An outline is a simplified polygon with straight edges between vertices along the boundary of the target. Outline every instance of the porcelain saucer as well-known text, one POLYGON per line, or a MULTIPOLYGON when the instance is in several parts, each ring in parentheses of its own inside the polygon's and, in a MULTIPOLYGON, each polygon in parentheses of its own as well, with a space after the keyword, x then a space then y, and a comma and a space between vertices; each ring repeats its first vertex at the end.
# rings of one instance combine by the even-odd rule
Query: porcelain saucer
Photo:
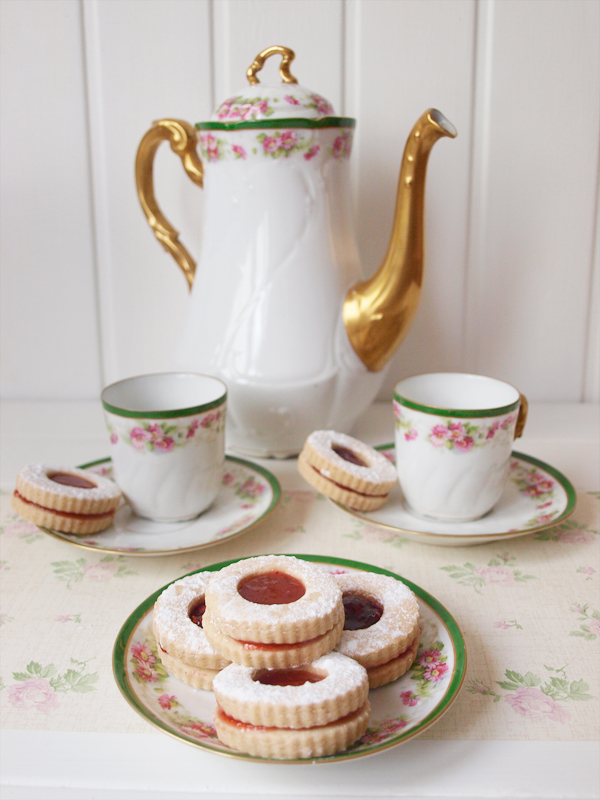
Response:
MULTIPOLYGON (((310 759, 285 760, 273 762, 281 764, 311 764, 336 762, 371 755, 403 743, 420 733, 437 721, 457 697, 466 673, 467 657, 463 636, 455 620, 443 605, 419 586, 384 569, 368 564, 330 557, 303 554, 296 557, 318 564, 328 572, 339 573, 365 571, 387 575, 402 580, 417 596, 421 618, 421 635, 418 655, 412 667, 398 680, 370 691, 371 715, 368 729, 361 739, 349 748, 333 755, 310 759), (438 668, 432 673, 431 666, 438 668)), ((160 653, 152 632, 152 609, 157 598, 167 586, 156 591, 131 613, 118 634, 113 651, 113 671, 115 679, 125 699, 141 717, 162 731, 186 743, 215 754, 236 757, 246 761, 269 763, 269 759, 250 755, 234 750, 219 741, 212 721, 216 702, 213 692, 193 688, 175 677, 170 676, 160 661, 160 653)), ((219 570, 231 561, 202 568, 210 571, 219 570)))
MULTIPOLYGON (((512 451, 508 484, 498 504, 484 517, 474 521, 456 523, 418 517, 408 510, 399 483, 393 488, 385 505, 376 511, 362 512, 352 510, 335 502, 341 510, 370 524, 378 525, 401 533, 410 540, 427 544, 461 546, 484 543, 521 536, 549 527, 566 519, 575 509, 576 493, 570 481, 555 468, 533 457, 512 451)), ((394 463, 395 449, 393 443, 376 447, 394 463)))
MULTIPOLYGON (((264 468, 247 460, 227 455, 221 488, 213 505, 196 519, 178 523, 159 523, 137 517, 125 501, 116 512, 113 524, 102 532, 83 537, 43 528, 44 532, 74 545, 103 552, 141 556, 153 556, 187 552, 215 545, 246 532, 272 512, 280 499, 281 489, 277 478, 264 468)), ((110 478, 112 474, 111 458, 101 460, 85 464, 80 467, 110 478)))

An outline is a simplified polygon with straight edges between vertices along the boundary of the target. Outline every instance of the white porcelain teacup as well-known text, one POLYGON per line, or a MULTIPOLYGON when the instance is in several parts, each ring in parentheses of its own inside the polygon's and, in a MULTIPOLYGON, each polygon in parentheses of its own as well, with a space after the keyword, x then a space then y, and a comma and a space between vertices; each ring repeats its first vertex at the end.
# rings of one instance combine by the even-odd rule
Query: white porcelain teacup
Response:
POLYGON ((182 521, 196 517, 210 506, 218 493, 223 473, 227 387, 222 381, 211 376, 182 372, 137 376, 111 384, 103 390, 101 397, 110 438, 114 477, 137 516, 159 521, 182 521))
POLYGON ((394 401, 396 464, 402 490, 409 509, 418 515, 449 521, 464 521, 476 519, 488 513, 500 499, 507 481, 513 440, 522 434, 527 414, 527 400, 516 388, 503 381, 483 376, 460 373, 435 373, 411 377, 401 381, 395 386, 394 401))

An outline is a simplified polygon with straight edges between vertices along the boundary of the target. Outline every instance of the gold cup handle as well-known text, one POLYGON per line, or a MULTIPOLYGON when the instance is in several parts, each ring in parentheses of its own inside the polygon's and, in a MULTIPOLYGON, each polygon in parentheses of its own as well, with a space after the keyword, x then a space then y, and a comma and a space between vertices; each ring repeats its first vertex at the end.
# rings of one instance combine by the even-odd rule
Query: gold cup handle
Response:
POLYGON ((197 140, 195 127, 182 120, 170 119, 163 119, 154 123, 142 139, 138 148, 135 165, 136 184, 140 202, 149 224, 158 240, 166 251, 170 253, 184 273, 190 289, 193 284, 196 262, 178 238, 179 233, 168 221, 161 211, 155 198, 153 176, 153 166, 155 154, 162 141, 168 140, 173 151, 180 157, 187 174, 199 187, 203 187, 203 165, 196 148, 197 140))
POLYGON ((520 405, 516 424, 515 428, 514 439, 521 437, 523 433, 528 413, 528 401, 525 395, 520 392, 520 405))

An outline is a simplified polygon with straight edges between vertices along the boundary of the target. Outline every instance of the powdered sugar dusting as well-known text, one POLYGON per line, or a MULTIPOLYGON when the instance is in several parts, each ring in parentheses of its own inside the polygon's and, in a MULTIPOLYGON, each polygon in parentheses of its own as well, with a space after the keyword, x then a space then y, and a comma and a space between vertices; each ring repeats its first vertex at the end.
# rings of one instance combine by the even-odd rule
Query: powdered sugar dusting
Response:
POLYGON ((397 474, 394 466, 380 453, 369 445, 346 434, 330 430, 319 430, 310 434, 307 440, 308 444, 322 457, 331 461, 337 467, 345 471, 358 479, 362 479, 374 483, 394 481, 397 479, 397 474), (356 453, 368 466, 361 466, 345 460, 332 449, 334 445, 346 448, 356 453))
POLYGON ((344 593, 356 593, 370 598, 378 602, 383 608, 383 614, 377 622, 368 628, 356 630, 344 630, 337 650, 350 657, 362 656, 382 650, 394 642, 414 635, 419 619, 419 609, 417 599, 413 592, 402 582, 390 576, 373 573, 357 572, 341 574, 333 576, 344 593))
POLYGON ((20 470, 18 480, 42 490, 57 495, 78 499, 108 499, 117 498, 121 495, 121 491, 113 481, 88 471, 68 466, 51 466, 39 463, 25 466, 20 470), (95 484, 95 488, 83 488, 56 483, 47 476, 58 473, 65 473, 77 476, 95 484))
POLYGON ((153 628, 160 645, 168 652, 170 648, 175 648, 179 652, 185 651, 191 658, 201 655, 218 655, 209 643, 203 628, 192 622, 188 615, 189 609, 193 601, 204 596, 209 580, 217 573, 211 572, 204 572, 186 577, 171 584, 159 597, 154 605, 153 618, 153 628))
POLYGON ((303 667, 327 675, 324 679, 314 683, 305 683, 299 686, 283 686, 262 684, 253 679, 255 668, 232 664, 220 672, 215 678, 213 684, 214 691, 242 703, 249 702, 290 707, 320 703, 342 697, 362 686, 367 678, 366 670, 357 662, 338 653, 332 652, 303 667))
POLYGON ((242 560, 224 568, 214 578, 207 593, 207 602, 216 626, 224 633, 235 637, 241 621, 246 622, 250 625, 260 625, 265 633, 272 631, 283 623, 301 623, 307 620, 317 620, 332 613, 341 600, 341 591, 332 577, 314 565, 291 556, 281 556, 269 555, 242 560), (265 605, 248 601, 239 594, 237 588, 242 578, 271 571, 283 571, 301 581, 306 590, 301 598, 292 603, 265 605))

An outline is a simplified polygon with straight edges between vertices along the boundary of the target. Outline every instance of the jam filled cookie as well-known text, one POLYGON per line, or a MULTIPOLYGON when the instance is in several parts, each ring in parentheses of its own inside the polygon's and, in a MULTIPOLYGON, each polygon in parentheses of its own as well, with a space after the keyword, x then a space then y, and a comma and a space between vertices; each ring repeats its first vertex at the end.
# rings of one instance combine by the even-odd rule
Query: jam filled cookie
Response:
POLYGON ((413 592, 400 581, 388 576, 371 573, 346 573, 333 576, 342 590, 345 613, 344 630, 337 651, 356 660, 367 669, 370 688, 375 688, 398 678, 412 666, 418 650, 420 631, 418 602, 413 592))
POLYGON ((290 667, 311 661, 332 650, 339 640, 343 628, 344 614, 341 590, 331 575, 315 565, 290 556, 261 556, 234 563, 222 569, 210 582, 206 591, 206 612, 204 618, 204 628, 209 641, 217 652, 235 663, 250 667, 290 667))
POLYGON ((330 498, 354 509, 366 511, 375 510, 385 503, 391 489, 397 481, 397 474, 393 465, 379 452, 372 447, 343 433, 322 430, 310 433, 298 458, 298 471, 316 489, 330 498))
POLYGON ((365 732, 369 721, 368 681, 365 669, 356 662, 337 653, 330 653, 309 664, 285 670, 257 670, 232 664, 218 675, 213 684, 217 705, 214 718, 217 734, 224 743, 240 751, 267 758, 284 759, 307 758, 329 755, 347 748, 365 732))
POLYGON ((18 474, 16 488, 12 497, 12 508, 22 517, 40 526, 67 533, 80 534, 89 534, 101 531, 110 526, 122 496, 121 491, 113 481, 85 470, 68 467, 35 464, 24 467, 18 474))
POLYGON ((205 593, 208 582, 216 573, 206 572, 188 576, 171 584, 159 597, 154 606, 152 627, 159 650, 160 658, 168 672, 197 688, 211 689, 213 679, 220 669, 228 665, 229 661, 218 654, 209 643, 204 630, 205 593))

